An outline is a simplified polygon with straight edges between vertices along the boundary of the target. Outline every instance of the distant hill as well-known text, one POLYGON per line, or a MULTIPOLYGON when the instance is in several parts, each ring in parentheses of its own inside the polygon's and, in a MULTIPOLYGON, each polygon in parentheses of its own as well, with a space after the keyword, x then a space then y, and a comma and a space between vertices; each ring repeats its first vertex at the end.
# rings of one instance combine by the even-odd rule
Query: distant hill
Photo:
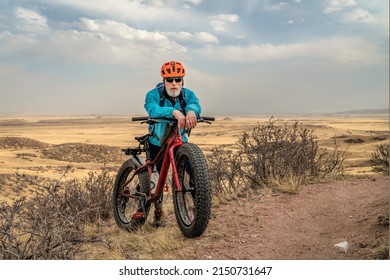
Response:
POLYGON ((359 109, 351 110, 336 112, 333 114, 351 114, 356 115, 356 114, 360 115, 364 115, 381 114, 389 114, 389 108, 385 109, 359 109))

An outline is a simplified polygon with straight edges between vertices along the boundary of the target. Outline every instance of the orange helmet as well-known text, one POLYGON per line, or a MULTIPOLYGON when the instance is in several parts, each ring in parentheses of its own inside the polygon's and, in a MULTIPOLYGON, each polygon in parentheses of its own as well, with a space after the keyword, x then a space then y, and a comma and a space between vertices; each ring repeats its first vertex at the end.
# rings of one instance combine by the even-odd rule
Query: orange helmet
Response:
POLYGON ((163 78, 176 77, 184 77, 185 75, 185 69, 183 65, 179 62, 175 61, 171 61, 164 63, 161 68, 161 75, 163 78))

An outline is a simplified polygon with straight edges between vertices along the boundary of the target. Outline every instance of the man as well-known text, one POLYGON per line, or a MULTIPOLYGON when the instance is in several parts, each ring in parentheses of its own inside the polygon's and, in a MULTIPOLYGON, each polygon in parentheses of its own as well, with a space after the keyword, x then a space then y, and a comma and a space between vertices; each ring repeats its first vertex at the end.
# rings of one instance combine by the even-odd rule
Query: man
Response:
MULTIPOLYGON (((201 107, 199 101, 194 92, 184 87, 184 77, 186 73, 184 67, 180 62, 174 61, 169 61, 162 65, 160 73, 163 79, 162 84, 156 85, 158 86, 147 93, 144 106, 147 112, 150 117, 158 117, 177 118, 179 129, 195 128, 197 124, 197 117, 199 117, 201 112, 201 107)), ((166 124, 159 123, 148 127, 152 135, 149 139, 150 155, 152 160, 156 157, 161 147, 160 141, 165 131, 166 124)), ((162 197, 155 203, 155 208, 153 226, 157 227, 164 226, 162 204, 162 197)), ((162 159, 157 165, 158 172, 161 169, 162 159)), ((188 140, 185 134, 183 138, 184 143, 188 140)))

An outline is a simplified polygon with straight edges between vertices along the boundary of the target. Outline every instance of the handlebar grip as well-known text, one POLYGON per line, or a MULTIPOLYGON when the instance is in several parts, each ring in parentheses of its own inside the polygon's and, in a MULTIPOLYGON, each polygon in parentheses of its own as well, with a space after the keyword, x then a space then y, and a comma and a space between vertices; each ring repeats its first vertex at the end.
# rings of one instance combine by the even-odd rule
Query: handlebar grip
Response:
POLYGON ((204 117, 202 116, 201 118, 206 121, 215 121, 215 117, 204 117))
POLYGON ((150 118, 146 116, 147 117, 144 116, 142 117, 132 117, 132 121, 146 121, 150 118))

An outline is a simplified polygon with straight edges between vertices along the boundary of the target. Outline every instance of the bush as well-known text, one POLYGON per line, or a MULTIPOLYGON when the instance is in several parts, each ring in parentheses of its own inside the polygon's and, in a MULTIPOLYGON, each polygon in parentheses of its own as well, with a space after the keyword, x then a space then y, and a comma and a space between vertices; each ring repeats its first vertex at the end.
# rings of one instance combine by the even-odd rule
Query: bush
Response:
POLYGON ((113 178, 105 168, 101 173, 90 172, 87 177, 81 180, 73 180, 68 182, 65 187, 64 195, 67 202, 76 212, 85 212, 85 222, 99 223, 102 220, 108 219, 112 214, 111 207, 111 193, 113 182, 113 178))
POLYGON ((30 198, 23 197, 10 204, 3 201, 0 205, 0 259, 72 259, 83 243, 99 241, 92 239, 84 239, 84 226, 88 223, 97 222, 110 216, 110 190, 114 180, 104 169, 100 174, 90 173, 86 179, 80 180, 75 179, 62 182, 60 180, 54 183, 41 178, 22 175, 17 176, 17 184, 21 187, 26 185, 34 186, 33 194, 30 198))
POLYGON ((370 161, 370 163, 373 167, 373 171, 384 174, 385 175, 389 175, 389 145, 387 144, 382 144, 377 146, 376 145, 376 150, 372 153, 370 161))
POLYGON ((222 146, 211 149, 211 154, 208 158, 210 178, 212 178, 214 195, 219 196, 224 193, 224 198, 234 197, 239 194, 237 194, 237 186, 241 186, 238 191, 248 191, 243 181, 242 171, 242 158, 237 154, 232 153, 231 151, 222 146))
POLYGON ((212 153, 208 158, 210 165, 211 178, 213 178, 213 185, 216 190, 229 196, 233 189, 237 192, 247 191, 248 189, 255 190, 267 187, 286 185, 290 185, 290 191, 296 191, 300 185, 314 178, 332 175, 338 175, 343 173, 343 164, 348 151, 340 149, 336 142, 331 152, 320 148, 313 131, 306 129, 298 121, 292 124, 278 125, 272 117, 266 124, 256 126, 247 132, 243 132, 235 146, 236 152, 226 150, 222 148, 214 149, 212 153))

